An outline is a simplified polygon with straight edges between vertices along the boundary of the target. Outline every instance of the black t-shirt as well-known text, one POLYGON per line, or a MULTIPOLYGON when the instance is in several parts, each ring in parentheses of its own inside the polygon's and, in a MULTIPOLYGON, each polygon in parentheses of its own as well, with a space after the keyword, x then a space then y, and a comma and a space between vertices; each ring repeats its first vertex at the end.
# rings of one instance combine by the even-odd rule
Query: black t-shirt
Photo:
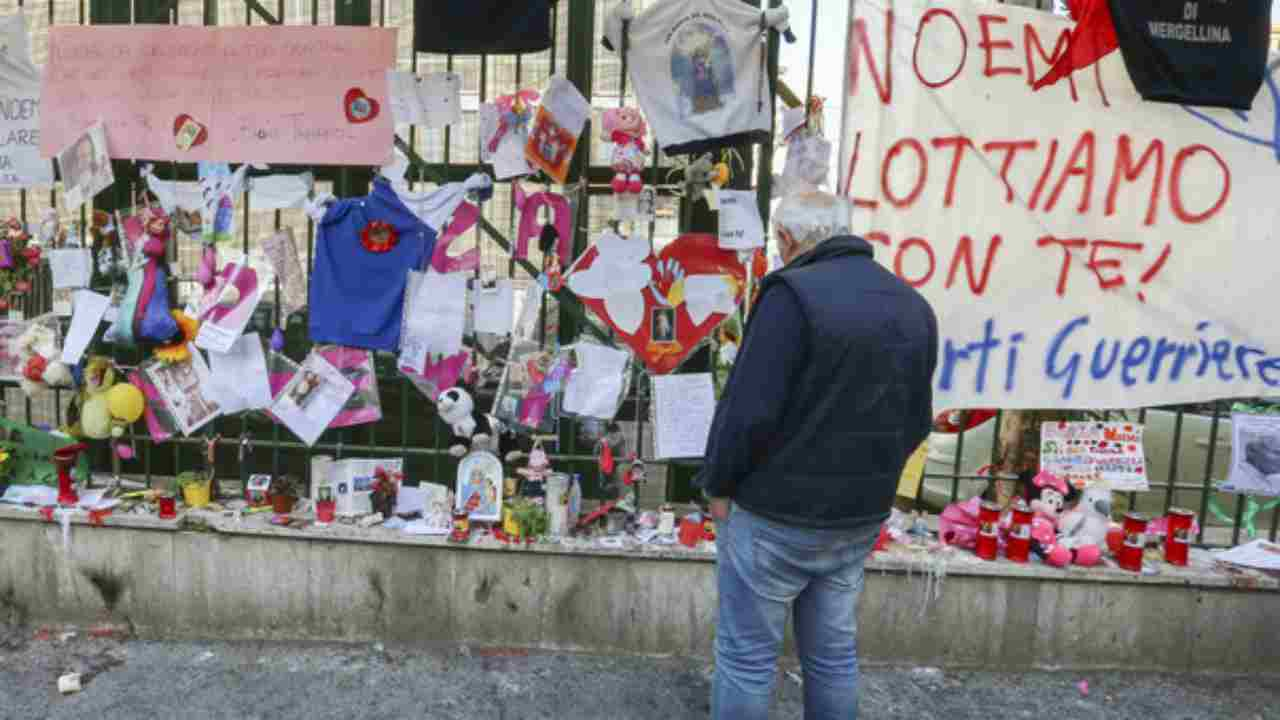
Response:
POLYGON ((1249 110, 1265 75, 1269 38, 1271 0, 1108 0, 1125 65, 1137 89, 1145 100, 1249 110))
POLYGON ((511 54, 543 51, 549 48, 552 40, 550 14, 552 0, 415 0, 415 49, 420 52, 471 54, 511 54))

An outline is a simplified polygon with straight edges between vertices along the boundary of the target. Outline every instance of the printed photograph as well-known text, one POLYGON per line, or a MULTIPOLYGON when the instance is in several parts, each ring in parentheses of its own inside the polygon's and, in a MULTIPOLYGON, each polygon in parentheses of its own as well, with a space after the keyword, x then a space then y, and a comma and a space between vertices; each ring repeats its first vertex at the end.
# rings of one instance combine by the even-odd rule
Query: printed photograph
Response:
POLYGON ((675 308, 653 308, 651 322, 651 340, 656 343, 675 343, 675 308))
POLYGON ((114 182, 114 175, 107 149, 104 125, 97 123, 58 154, 57 158, 65 192, 67 209, 78 208, 114 182))

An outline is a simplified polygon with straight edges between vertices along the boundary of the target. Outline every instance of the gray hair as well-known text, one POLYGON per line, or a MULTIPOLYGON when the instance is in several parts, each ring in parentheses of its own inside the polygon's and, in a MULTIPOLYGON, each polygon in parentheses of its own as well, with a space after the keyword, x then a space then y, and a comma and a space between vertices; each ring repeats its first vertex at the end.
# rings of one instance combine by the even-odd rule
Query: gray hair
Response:
POLYGON ((810 191, 784 197, 773 216, 773 222, 778 229, 785 230, 804 251, 810 250, 829 238, 851 233, 851 206, 846 200, 826 192, 810 191))

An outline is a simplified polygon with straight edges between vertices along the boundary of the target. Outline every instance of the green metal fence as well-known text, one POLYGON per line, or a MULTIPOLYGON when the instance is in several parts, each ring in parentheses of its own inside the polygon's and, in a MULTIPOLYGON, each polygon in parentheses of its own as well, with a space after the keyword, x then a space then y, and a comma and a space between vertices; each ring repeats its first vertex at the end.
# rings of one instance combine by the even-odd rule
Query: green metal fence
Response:
MULTIPOLYGON (((400 127, 396 143, 412 160, 409 177, 415 190, 462 179, 479 169, 477 104, 524 87, 543 87, 552 74, 563 74, 592 101, 594 120, 604 108, 636 102, 627 84, 622 58, 599 47, 604 18, 619 0, 559 0, 555 6, 553 47, 547 52, 520 56, 443 56, 412 52, 413 0, 94 0, 58 0, 24 7, 37 64, 44 64, 48 28, 54 24, 313 25, 372 25, 399 28, 397 66, 421 72, 450 69, 463 75, 464 122, 439 130, 400 127)), ((145 435, 130 435, 139 455, 124 472, 163 477, 200 463, 205 437, 220 437, 217 464, 220 477, 237 478, 252 473, 309 473, 308 456, 321 452, 341 457, 403 456, 409 481, 452 482, 456 465, 444 447, 449 434, 427 400, 397 371, 391 355, 376 358, 384 420, 375 424, 326 432, 314 447, 306 448, 285 430, 258 414, 218 419, 198 436, 153 445, 145 435)), ((1204 544, 1235 544, 1251 520, 1261 534, 1276 540, 1280 507, 1255 518, 1246 499, 1213 492, 1212 483, 1224 479, 1230 453, 1226 402, 1201 406, 1133 411, 1129 416, 1146 423, 1152 492, 1128 495, 1128 505, 1156 513, 1178 504, 1199 511, 1204 544), (1211 505, 1225 509, 1229 522, 1211 511, 1211 505)), ((954 445, 934 451, 916 505, 931 508, 983 491, 987 480, 976 472, 999 453, 992 424, 954 437, 954 445)), ((482 270, 529 286, 542 261, 535 247, 528 261, 511 261, 509 240, 517 220, 509 183, 500 183, 469 240, 482 254, 482 270)), ((592 122, 574 158, 569 184, 585 183, 573 240, 577 253, 609 222, 612 172, 592 122)), ((685 230, 715 230, 715 219, 705 207, 682 202, 671 193, 667 162, 656 153, 644 180, 660 189, 658 217, 646 230, 655 249, 685 230)), ((302 211, 256 211, 246 195, 239 206, 239 249, 252 257, 262 239, 282 227, 294 228, 310 268, 316 229, 302 211)), ((69 394, 58 390, 32 402, 13 386, 0 388, 1 414, 33 424, 57 425, 64 421, 69 394)), ((562 419, 553 459, 561 470, 582 473, 589 497, 594 492, 594 446, 579 423, 562 419)), ((549 296, 543 324, 547 342, 571 342, 584 331, 607 335, 607 329, 588 318, 570 295, 549 296)), ((276 167, 271 172, 315 172, 317 187, 343 197, 366 194, 374 169, 351 167, 276 167)), ((59 187, 0 194, 0 215, 36 221, 45 208, 58 206, 59 187)), ((647 383, 638 370, 619 416, 635 448, 647 446, 647 383)), ((772 144, 740 149, 748 169, 735 175, 732 187, 760 187, 764 217, 773 163, 772 144)), ((145 186, 134 162, 116 162, 117 184, 94 199, 96 207, 109 210, 128 206, 137 189, 145 186)), ((649 474, 663 478, 645 495, 679 501, 692 497, 689 480, 697 464, 681 462, 649 474)), ((172 250, 180 302, 196 289, 186 273, 196 266, 199 248, 179 240, 172 250)), ((299 361, 309 349, 305 317, 296 315, 286 331, 286 354, 299 361)), ((250 328, 268 336, 277 322, 275 297, 264 303, 250 328)), ((195 166, 161 162, 154 172, 162 179, 195 179, 195 166)), ((816 16, 817 0, 789 2, 797 28, 816 16)), ((685 363, 686 371, 709 370, 711 356, 705 348, 685 363)), ((29 316, 49 305, 47 283, 27 305, 29 316)), ((140 353, 123 353, 116 360, 127 367, 143 359, 140 353)), ((110 467, 107 448, 97 448, 95 467, 110 467)), ((777 47, 770 46, 770 66, 777 68, 777 47)), ((812 85, 812 72, 799 83, 812 85)))

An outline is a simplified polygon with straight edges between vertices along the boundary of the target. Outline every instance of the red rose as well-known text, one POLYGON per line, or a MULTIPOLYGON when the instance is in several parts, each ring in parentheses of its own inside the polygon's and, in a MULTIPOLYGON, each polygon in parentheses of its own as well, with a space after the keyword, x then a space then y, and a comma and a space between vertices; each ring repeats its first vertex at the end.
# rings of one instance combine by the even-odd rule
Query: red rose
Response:
POLYGON ((47 361, 42 355, 34 355, 28 361, 24 369, 24 377, 34 382, 40 382, 47 366, 47 361))
POLYGON ((15 283, 14 287, 16 292, 22 293, 26 293, 30 291, 32 286, 30 282, 25 280, 20 280, 15 283))
POLYGON ((41 251, 39 247, 30 246, 23 250, 23 255, 31 266, 38 265, 41 257, 41 251))

